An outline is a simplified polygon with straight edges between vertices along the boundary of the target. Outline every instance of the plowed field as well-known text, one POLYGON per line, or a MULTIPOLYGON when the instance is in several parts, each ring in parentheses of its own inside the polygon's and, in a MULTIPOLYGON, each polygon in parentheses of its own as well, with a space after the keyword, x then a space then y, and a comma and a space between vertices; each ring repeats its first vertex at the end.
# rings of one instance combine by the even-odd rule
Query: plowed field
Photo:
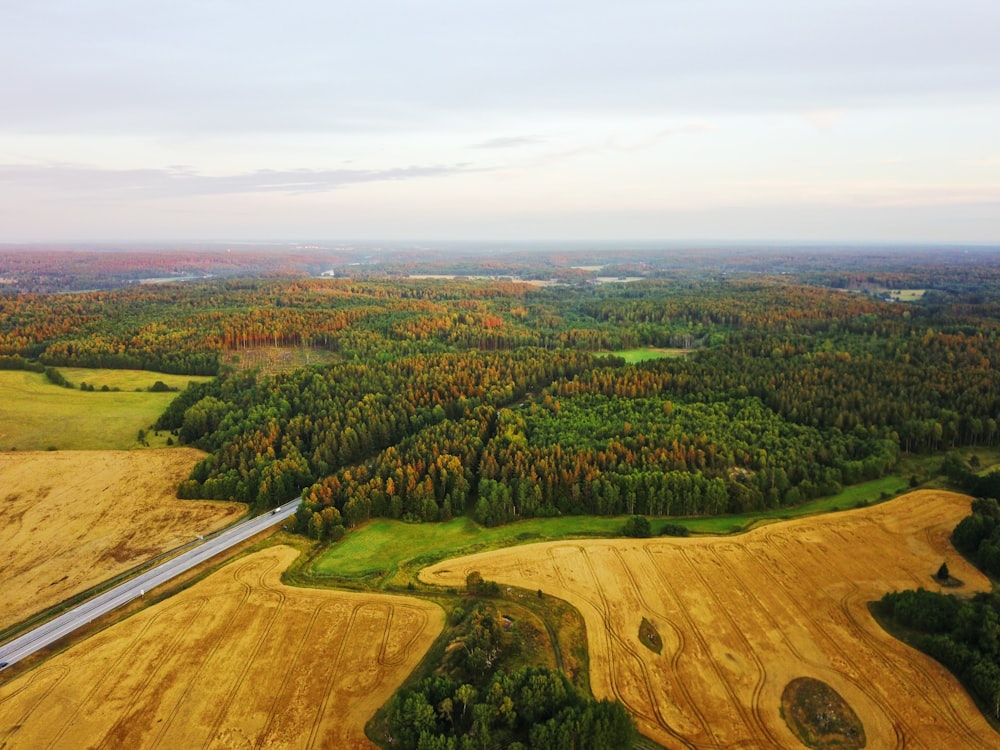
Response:
POLYGON ((179 500, 175 496, 176 488, 204 454, 192 449, 177 448, 166 450, 117 451, 27 452, 0 453, 0 628, 6 627, 157 555, 238 519, 246 510, 241 504, 179 500))
POLYGON ((290 547, 274 547, 233 562, 194 586, 86 640, 0 688, 0 748, 329 748, 339 750, 373 747, 364 736, 363 726, 412 670, 443 626, 443 612, 436 605, 402 597, 289 588, 279 584, 280 573, 298 554, 290 547))
POLYGON ((461 587, 468 572, 478 570, 486 579, 550 593, 567 599, 582 612, 587 625, 592 687, 598 697, 617 697, 632 711, 643 733, 670 748, 801 748, 778 713, 783 689, 793 678, 807 676, 826 682, 848 701, 865 726, 869 748, 996 748, 1000 740, 958 683, 941 665, 887 635, 872 618, 865 604, 892 590, 919 587, 939 589, 932 575, 946 559, 953 576, 965 581, 964 593, 989 589, 989 582, 956 553, 948 541, 951 529, 969 512, 969 498, 951 493, 919 491, 869 509, 774 524, 734 538, 576 541, 546 543, 488 552, 438 564, 421 572, 423 581, 461 587), (654 625, 664 644, 659 655, 639 643, 639 629, 644 616, 654 625))

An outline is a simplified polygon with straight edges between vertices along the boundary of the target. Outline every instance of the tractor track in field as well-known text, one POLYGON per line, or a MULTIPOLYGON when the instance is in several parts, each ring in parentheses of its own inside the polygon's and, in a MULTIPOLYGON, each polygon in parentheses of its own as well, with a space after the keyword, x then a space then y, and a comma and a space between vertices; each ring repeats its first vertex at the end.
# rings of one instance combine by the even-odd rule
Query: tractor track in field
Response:
MULTIPOLYGON (((78 703, 76 708, 66 721, 62 728, 46 747, 50 748, 56 745, 79 713, 81 707, 89 701, 110 677, 126 660, 134 651, 138 651, 143 641, 143 637, 160 618, 172 612, 178 605, 174 605, 150 619, 132 639, 128 648, 124 649, 84 698, 78 703)), ((176 633, 170 641, 170 648, 165 650, 159 657, 154 668, 146 678, 143 684, 148 684, 152 674, 181 639, 191 620, 195 619, 207 603, 207 598, 203 598, 197 601, 197 605, 191 608, 190 612, 185 612, 188 617, 183 626, 178 628, 176 633)))
POLYGON ((315 747, 322 723, 336 679, 339 674, 340 667, 349 642, 351 641, 351 635, 358 613, 366 603, 359 603, 352 608, 342 637, 340 647, 337 652, 323 696, 315 712, 306 747, 311 748, 315 747))
MULTIPOLYGON (((643 686, 647 694, 649 706, 652 711, 652 716, 645 710, 640 711, 637 707, 631 706, 634 712, 647 720, 657 724, 673 737, 687 746, 692 747, 691 743, 676 731, 663 716, 656 698, 656 692, 644 658, 626 638, 617 633, 610 620, 611 608, 594 568, 593 561, 585 549, 579 547, 580 553, 586 562, 588 571, 602 602, 602 617, 604 625, 604 634, 608 641, 608 649, 610 655, 612 644, 615 644, 626 653, 633 658, 639 669, 643 686)), ((610 681, 616 697, 625 705, 629 705, 628 700, 618 683, 616 670, 610 670, 610 681)))
POLYGON ((239 690, 242 686, 250 670, 256 662, 258 655, 266 642, 270 639, 273 626, 281 614, 287 598, 283 592, 278 589, 268 586, 265 580, 266 575, 277 565, 276 561, 271 560, 260 572, 257 578, 257 595, 276 597, 277 602, 272 611, 262 632, 254 644, 248 657, 244 660, 242 668, 222 701, 216 717, 206 736, 203 748, 208 748, 217 734, 239 690))
POLYGON ((26 690, 38 679, 48 672, 55 672, 59 674, 26 709, 18 720, 0 740, 0 748, 6 748, 11 739, 15 737, 20 728, 30 717, 35 710, 41 705, 44 700, 71 671, 69 667, 44 667, 34 672, 22 687, 0 701, 0 705, 11 700, 26 690))
MULTIPOLYGON (((744 654, 748 656, 756 668, 757 676, 753 687, 750 707, 753 723, 765 739, 775 747, 780 746, 780 742, 767 724, 761 710, 760 699, 767 677, 766 667, 729 609, 718 595, 714 587, 710 585, 697 564, 692 559, 692 552, 682 547, 677 551, 702 586, 704 591, 712 598, 744 648, 744 654)), ((727 690, 734 699, 738 698, 730 682, 726 681, 727 690)), ((713 660, 714 664, 718 665, 717 661, 713 660)))
MULTIPOLYGON (((886 704, 874 689, 864 681, 863 676, 866 672, 843 648, 839 640, 831 634, 815 615, 793 597, 789 597, 804 620, 811 624, 813 632, 824 639, 851 669, 851 673, 841 672, 850 681, 890 718, 893 731, 895 735, 895 748, 902 750, 907 747, 907 735, 904 729, 908 727, 896 709, 886 704)), ((784 560, 784 570, 795 571, 800 578, 810 580, 815 591, 820 589, 813 578, 797 566, 788 554, 776 540, 784 541, 789 538, 779 533, 765 533, 765 538, 769 543, 764 554, 772 553, 784 560)), ((761 570, 765 570, 767 566, 761 565, 761 570)))
POLYGON ((227 625, 213 640, 205 655, 201 660, 198 667, 190 677, 184 690, 175 702, 153 741, 151 747, 155 749, 161 742, 175 720, 181 708, 191 693, 194 685, 225 641, 225 634, 229 632, 253 592, 253 587, 241 579, 240 574, 252 567, 254 563, 245 563, 231 571, 230 575, 233 581, 239 585, 242 590, 239 600, 227 618, 227 625))

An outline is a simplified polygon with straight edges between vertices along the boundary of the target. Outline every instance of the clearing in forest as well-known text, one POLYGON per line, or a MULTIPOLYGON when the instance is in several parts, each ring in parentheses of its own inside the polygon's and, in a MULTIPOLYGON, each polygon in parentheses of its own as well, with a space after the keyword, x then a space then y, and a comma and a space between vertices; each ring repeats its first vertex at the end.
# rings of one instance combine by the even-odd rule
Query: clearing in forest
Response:
POLYGON ((26 452, 0 453, 0 611, 0 630, 151 558, 237 520, 246 510, 243 504, 176 499, 176 487, 205 454, 187 447, 164 450, 118 451, 26 452))
MULTIPOLYGON (((26 371, 0 371, 0 450, 118 450, 128 449, 138 445, 138 430, 148 430, 178 393, 169 391, 153 392, 146 390, 158 380, 170 387, 184 388, 188 381, 205 381, 205 377, 174 376, 146 371, 120 371, 56 368, 75 387, 67 388, 50 383, 43 374, 26 371), (84 382, 95 386, 95 392, 81 391, 79 385, 84 382), (101 390, 106 385, 109 391, 101 390)), ((167 436, 163 435, 158 440, 165 441, 167 436)))
POLYGON ((444 626, 444 612, 432 603, 405 597, 283 587, 278 578, 299 552, 279 545, 234 561, 194 586, 107 629, 6 684, 0 684, 0 747, 241 748, 245 747, 354 749, 375 747, 364 737, 364 725, 414 668, 444 626))
POLYGON ((869 747, 995 748, 999 739, 957 680, 940 664, 889 636, 872 618, 866 605, 889 591, 919 587, 941 590, 932 576, 943 560, 966 585, 959 593, 989 590, 989 581, 955 552, 949 541, 950 531, 969 511, 969 497, 940 491, 917 491, 875 507, 770 525, 737 537, 553 542, 482 553, 437 564, 421 572, 422 581, 461 587, 468 572, 479 571, 485 579, 562 596, 581 611, 586 622, 591 663, 591 684, 596 697, 618 698, 633 712, 642 733, 668 747, 802 747, 780 716, 783 689, 794 679, 806 676, 827 684, 847 702, 864 727, 869 747), (644 618, 663 641, 661 654, 641 642, 644 618))

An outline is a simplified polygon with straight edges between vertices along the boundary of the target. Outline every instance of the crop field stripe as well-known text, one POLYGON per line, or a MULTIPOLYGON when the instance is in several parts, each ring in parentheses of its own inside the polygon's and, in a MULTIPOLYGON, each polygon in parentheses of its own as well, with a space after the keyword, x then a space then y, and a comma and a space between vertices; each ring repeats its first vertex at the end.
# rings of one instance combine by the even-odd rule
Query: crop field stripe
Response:
MULTIPOLYGON (((153 679, 176 648, 184 634, 185 628, 178 628, 176 633, 171 640, 170 647, 164 650, 163 654, 153 663, 149 669, 145 670, 144 677, 133 690, 126 707, 122 712, 120 717, 108 730, 98 744, 98 748, 114 747, 113 740, 119 730, 127 726, 130 721, 130 717, 142 694, 146 692, 153 679)), ((205 605, 204 601, 197 611, 200 612, 205 605)))
POLYGON ((286 602, 286 596, 282 591, 268 586, 265 580, 266 575, 277 565, 277 561, 272 559, 260 572, 257 580, 259 588, 257 594, 276 597, 277 603, 261 634, 254 645, 249 655, 244 661, 242 669, 221 704, 215 720, 206 735, 206 739, 203 747, 208 748, 217 734, 233 702, 249 671, 255 663, 258 655, 270 636, 270 632, 279 616, 286 602))
MULTIPOLYGON (((129 644, 109 666, 104 670, 102 675, 84 697, 79 701, 71 714, 67 717, 62 727, 49 743, 46 748, 51 748, 56 745, 78 714, 83 706, 87 704, 103 685, 133 652, 137 651, 144 641, 144 636, 157 620, 181 605, 176 604, 166 608, 149 619, 132 639, 129 644)), ((200 598, 198 607, 191 609, 189 620, 195 618, 208 601, 204 598, 200 598)), ((174 647, 183 634, 183 628, 178 628, 175 637, 171 642, 171 647, 174 647)))
POLYGON ((382 637, 377 656, 377 662, 380 666, 384 666, 387 661, 386 657, 391 628, 395 613, 394 608, 390 606, 387 613, 382 637))
POLYGON ((4 698, 0 703, 1 705, 28 689, 37 679, 47 672, 58 672, 59 676, 47 686, 23 713, 0 742, 0 748, 5 748, 27 720, 50 693, 70 672, 69 667, 48 667, 39 669, 31 675, 24 686, 4 698))
POLYGON ((737 638, 743 645, 746 653, 756 666, 757 674, 750 700, 750 717, 746 716, 744 704, 739 698, 731 682, 725 678, 717 660, 711 659, 714 669, 723 682, 730 697, 739 704, 741 714, 746 719, 749 726, 755 725, 762 735, 777 748, 781 744, 767 725, 761 713, 760 698, 766 678, 766 668, 740 626, 704 576, 698 566, 692 561, 690 552, 685 547, 679 547, 678 552, 693 574, 724 616, 737 638))
POLYGON ((227 624, 213 642, 207 653, 201 661, 198 667, 188 680, 184 690, 175 702, 166 720, 162 722, 160 729, 150 747, 157 748, 175 720, 193 687, 212 659, 214 655, 225 641, 226 637, 249 598, 252 592, 252 587, 239 578, 244 569, 252 567, 253 563, 249 562, 238 567, 231 572, 231 577, 243 590, 241 598, 228 617, 227 624))
MULTIPOLYGON (((663 572, 652 557, 648 546, 644 546, 643 550, 650 559, 663 587, 670 592, 677 606, 689 629, 694 635, 699 644, 719 683, 728 696, 731 703, 748 728, 754 723, 746 714, 741 702, 735 694, 716 662, 712 657, 710 648, 697 624, 693 620, 670 582, 664 577, 663 572)), ((715 744, 719 745, 718 738, 711 734, 715 744)))
POLYGON ((254 746, 255 750, 262 748, 266 739, 271 732, 277 713, 277 708, 286 691, 289 679, 295 672, 305 645, 311 640, 310 635, 321 612, 325 607, 327 603, 320 603, 313 610, 308 623, 296 647, 292 658, 286 661, 286 668, 280 684, 274 694, 267 718, 254 746))
MULTIPOLYGON (((831 533, 844 542, 845 548, 850 548, 857 545, 862 541, 862 537, 851 533, 854 529, 841 529, 834 526, 831 526, 826 529, 826 533, 831 533)), ((889 560, 893 571, 897 572, 900 576, 908 579, 913 582, 915 588, 925 586, 926 581, 914 573, 912 569, 905 567, 895 558, 889 560)), ((884 532, 889 533, 885 528, 879 525, 879 530, 884 532)), ((885 568, 880 568, 884 574, 885 568)))
MULTIPOLYGON (((579 551, 579 547, 571 545, 556 545, 546 550, 550 558, 561 588, 565 590, 574 590, 573 585, 567 582, 560 565, 554 554, 558 550, 575 550, 579 551)), ((590 606, 597 613, 602 613, 600 605, 588 597, 582 591, 577 595, 590 606)))
POLYGON ((350 640, 353 627, 359 611, 365 604, 361 603, 354 606, 352 610, 342 637, 341 643, 330 674, 320 705, 315 713, 313 722, 305 748, 309 749, 315 747, 323 717, 325 715, 330 696, 333 692, 334 686, 347 645, 350 640))
MULTIPOLYGON (((678 637, 678 647, 670 660, 671 673, 675 676, 675 683, 682 693, 688 704, 692 713, 701 725, 707 737, 711 738, 713 744, 718 745, 718 740, 711 728, 711 723, 701 710, 686 680, 680 678, 681 670, 681 659, 685 654, 687 646, 687 640, 683 629, 675 626, 669 616, 665 614, 663 616, 671 625, 678 637)), ((643 545, 644 557, 652 571, 653 576, 660 579, 662 585, 657 591, 669 590, 669 585, 664 578, 652 555, 650 544, 643 545)), ((682 605, 670 589, 670 596, 680 617, 690 622, 682 605)), ((637 585, 633 577, 633 585, 637 585)))
MULTIPOLYGON (((885 703, 871 685, 861 678, 863 671, 841 646, 836 638, 831 635, 819 620, 804 606, 795 600, 795 597, 789 597, 806 620, 812 624, 815 632, 823 637, 853 670, 853 675, 844 675, 892 720, 892 725, 896 738, 896 748, 902 750, 907 747, 906 734, 903 729, 906 725, 894 707, 885 703)), ((766 546, 768 552, 772 551, 785 561, 788 570, 794 570, 801 579, 811 581, 810 589, 817 591, 822 590, 814 579, 797 566, 779 543, 773 543, 766 546)), ((789 538, 785 534, 764 532, 764 536, 770 542, 777 540, 785 541, 789 538)), ((761 570, 767 567, 760 563, 761 570)))
MULTIPOLYGON (((640 593, 640 597, 648 610, 668 624, 675 634, 678 644, 670 658, 670 670, 673 675, 679 676, 681 668, 680 661, 686 649, 686 637, 683 630, 676 625, 668 614, 661 612, 656 608, 650 606, 644 595, 640 593)), ((716 741, 711 729, 711 725, 699 707, 686 680, 676 677, 674 684, 683 696, 692 715, 696 717, 706 735, 716 741)), ((650 567, 654 568, 654 576, 658 575, 655 563, 649 555, 648 546, 643 544, 643 549, 647 551, 646 560, 650 567)), ((641 592, 632 572, 629 568, 629 578, 636 590, 641 592)), ((639 557, 638 562, 641 566, 643 557, 639 557)))
POLYGON ((383 645, 379 658, 379 664, 388 667, 395 667, 404 663, 411 652, 413 645, 426 628, 429 620, 427 613, 423 610, 404 604, 394 604, 391 608, 389 617, 386 624, 383 645), (416 620, 418 624, 414 629, 413 635, 401 645, 397 656, 390 658, 386 655, 391 627, 397 609, 407 610, 416 615, 416 620))
MULTIPOLYGON (((671 669, 675 670, 676 662, 684 647, 684 637, 682 633, 667 616, 650 605, 643 593, 635 578, 634 572, 624 559, 620 551, 616 546, 611 549, 617 561, 628 580, 634 594, 641 605, 646 611, 652 614, 660 621, 668 625, 675 634, 679 646, 674 651, 670 658, 671 669)), ((651 695, 651 701, 658 723, 674 738, 688 747, 696 747, 693 743, 680 733, 674 730, 662 714, 659 702, 656 698, 656 694, 647 676, 647 682, 651 695)), ((702 713, 698 709, 690 692, 683 680, 675 680, 688 704, 688 708, 698 720, 706 734, 710 734, 708 723, 702 713)), ((646 669, 644 660, 640 659, 643 664, 643 670, 645 675, 646 669)))
POLYGON ((657 723, 670 734, 680 741, 689 746, 689 742, 673 729, 661 714, 645 660, 625 638, 614 629, 610 614, 612 610, 596 572, 593 561, 587 549, 579 545, 578 549, 586 564, 594 588, 601 598, 601 612, 609 658, 615 644, 631 657, 638 666, 647 702, 652 711, 652 715, 640 707, 630 705, 619 684, 619 670, 609 669, 609 679, 615 697, 631 709, 633 713, 649 721, 657 723))
POLYGON ((771 607, 766 605, 754 592, 753 588, 739 575, 737 567, 729 563, 720 552, 724 549, 731 549, 738 552, 746 549, 733 543, 728 545, 712 545, 711 550, 733 581, 738 581, 740 585, 736 587, 741 593, 744 600, 752 605, 767 619, 774 631, 780 634, 781 641, 790 652, 801 662, 817 668, 829 670, 829 666, 807 658, 789 638, 786 631, 772 614, 771 607))

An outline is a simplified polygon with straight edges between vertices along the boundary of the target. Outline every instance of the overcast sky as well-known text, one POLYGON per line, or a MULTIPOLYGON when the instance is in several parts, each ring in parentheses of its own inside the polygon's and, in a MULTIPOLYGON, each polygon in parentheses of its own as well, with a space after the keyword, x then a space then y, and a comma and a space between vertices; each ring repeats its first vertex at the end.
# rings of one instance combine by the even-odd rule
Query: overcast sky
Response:
POLYGON ((996 0, 316 0, 64 0, 0 0, 0 241, 260 239, 663 239, 1000 242, 1000 2, 996 0))

